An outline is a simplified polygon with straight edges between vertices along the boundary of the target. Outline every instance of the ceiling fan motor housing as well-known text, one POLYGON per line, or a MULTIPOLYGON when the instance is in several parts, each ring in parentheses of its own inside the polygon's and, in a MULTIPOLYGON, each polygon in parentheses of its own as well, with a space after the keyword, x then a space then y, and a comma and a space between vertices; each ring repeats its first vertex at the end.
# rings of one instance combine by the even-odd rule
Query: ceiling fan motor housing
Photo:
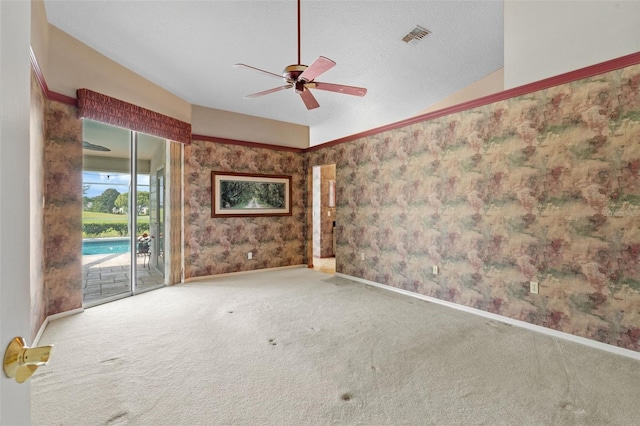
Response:
POLYGON ((303 84, 307 80, 302 80, 298 82, 298 78, 309 66, 298 64, 290 65, 285 68, 282 75, 287 83, 294 84, 296 85, 296 92, 303 91, 303 84), (300 86, 298 83, 301 83, 300 86))

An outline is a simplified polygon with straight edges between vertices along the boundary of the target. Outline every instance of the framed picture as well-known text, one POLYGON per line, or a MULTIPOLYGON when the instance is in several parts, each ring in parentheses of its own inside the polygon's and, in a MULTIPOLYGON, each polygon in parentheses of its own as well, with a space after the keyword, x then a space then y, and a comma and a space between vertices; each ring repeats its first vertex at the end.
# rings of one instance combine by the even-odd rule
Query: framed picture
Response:
POLYGON ((331 208, 336 207, 336 181, 334 180, 329 180, 329 195, 328 206, 331 208))
POLYGON ((212 171, 212 217, 236 217, 259 216, 286 216, 291 215, 291 176, 220 172, 212 171))

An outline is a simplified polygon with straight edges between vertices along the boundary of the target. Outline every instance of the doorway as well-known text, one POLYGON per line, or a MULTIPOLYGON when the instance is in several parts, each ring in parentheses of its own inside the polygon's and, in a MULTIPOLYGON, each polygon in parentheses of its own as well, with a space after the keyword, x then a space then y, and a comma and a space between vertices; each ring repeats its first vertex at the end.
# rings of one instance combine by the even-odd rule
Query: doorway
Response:
POLYGON ((164 204, 164 169, 166 161, 167 140, 85 119, 83 125, 83 241, 82 247, 83 271, 83 306, 89 307, 164 286, 164 237, 159 232, 160 223, 158 206, 162 206, 162 225, 165 219, 164 204), (162 192, 158 190, 158 181, 162 182, 162 192), (162 171, 162 177, 158 180, 157 171, 162 171))
POLYGON ((334 274, 336 270, 335 248, 336 204, 336 168, 335 164, 327 164, 329 165, 314 166, 312 172, 312 222, 313 230, 312 245, 314 270, 330 274, 334 274))

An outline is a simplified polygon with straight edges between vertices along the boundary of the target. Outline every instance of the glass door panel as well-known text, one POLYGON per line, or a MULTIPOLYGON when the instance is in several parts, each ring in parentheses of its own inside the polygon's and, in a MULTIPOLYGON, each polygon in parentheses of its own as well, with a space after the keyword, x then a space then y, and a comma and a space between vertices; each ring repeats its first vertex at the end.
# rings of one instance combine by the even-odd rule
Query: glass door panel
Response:
POLYGON ((164 210, 157 209, 158 203, 163 203, 164 197, 164 170, 166 159, 166 140, 143 134, 138 133, 137 144, 137 162, 138 174, 137 185, 138 259, 136 289, 136 293, 163 286, 165 281, 164 272, 164 210))
POLYGON ((131 240, 128 199, 131 186, 130 159, 130 131, 85 119, 83 125, 83 257, 83 300, 85 307, 111 300, 131 294, 131 240))

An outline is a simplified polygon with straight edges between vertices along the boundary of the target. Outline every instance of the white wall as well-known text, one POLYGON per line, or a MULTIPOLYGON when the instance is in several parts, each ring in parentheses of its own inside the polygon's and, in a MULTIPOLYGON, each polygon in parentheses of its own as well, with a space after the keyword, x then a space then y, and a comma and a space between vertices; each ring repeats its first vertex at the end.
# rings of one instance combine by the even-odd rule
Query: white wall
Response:
POLYGON ((75 97, 77 88, 86 88, 169 116, 187 122, 191 122, 191 105, 184 100, 127 69, 55 27, 50 25, 48 33, 48 58, 45 79, 50 90, 71 97, 75 97))
POLYGON ((421 115, 456 105, 500 92, 504 90, 504 69, 499 69, 465 88, 430 106, 416 115, 421 115))
POLYGON ((505 14, 504 51, 504 76, 505 90, 640 51, 640 1, 533 1, 505 0, 504 7, 505 14))
POLYGON ((46 13, 43 0, 31 0, 31 46, 38 60, 38 64, 43 74, 47 76, 48 70, 48 51, 49 47, 48 43, 49 37, 49 24, 47 20, 46 13))
POLYGON ((260 143, 278 145, 303 149, 309 147, 309 128, 306 126, 242 114, 194 105, 192 109, 192 133, 202 135, 260 143))
MULTIPOLYGON (((31 10, 29 1, 0 1, 0 235, 0 350, 2 354, 9 343, 15 336, 23 336, 30 344, 30 275, 29 262, 30 244, 30 202, 29 195, 30 163, 29 159, 30 139, 30 61, 29 57, 31 10)), ((28 382, 20 385, 0 372, 0 425, 17 425, 30 424, 30 388, 28 382)))

